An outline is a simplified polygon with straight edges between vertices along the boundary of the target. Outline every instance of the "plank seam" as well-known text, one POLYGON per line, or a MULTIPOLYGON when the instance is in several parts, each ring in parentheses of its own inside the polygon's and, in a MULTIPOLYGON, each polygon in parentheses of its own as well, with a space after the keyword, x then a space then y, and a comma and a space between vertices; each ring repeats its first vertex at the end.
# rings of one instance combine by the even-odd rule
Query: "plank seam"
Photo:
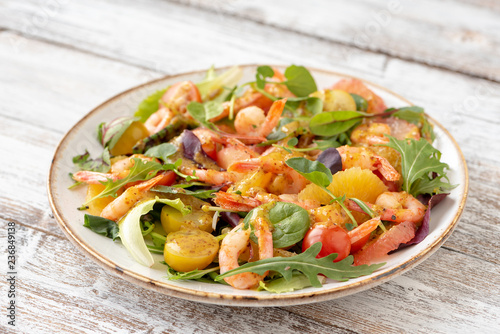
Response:
POLYGON ((0 216, 0 219, 9 222, 13 222, 17 225, 22 226, 26 228, 30 228, 39 232, 44 233, 63 240, 67 240, 69 242, 68 238, 64 236, 58 235, 54 233, 36 226, 26 224, 18 220, 14 219, 11 218, 13 217, 8 217, 0 216))
MULTIPOLYGON (((233 13, 229 13, 225 11, 218 11, 206 6, 197 6, 190 3, 185 3, 180 0, 162 0, 164 1, 188 8, 195 8, 212 14, 223 15, 234 18, 238 20, 244 20, 248 22, 252 22, 276 29, 285 32, 293 33, 303 37, 312 38, 324 42, 332 43, 342 46, 349 47, 374 54, 384 55, 393 59, 404 61, 454 73, 468 76, 473 78, 486 80, 496 83, 500 83, 500 79, 490 78, 486 76, 474 73, 466 70, 462 71, 451 67, 439 64, 434 64, 427 61, 404 56, 389 52, 376 47, 372 48, 366 47, 361 47, 353 43, 330 39, 321 36, 317 36, 310 33, 283 27, 270 23, 265 22, 262 20, 254 19, 233 13)), ((387 64, 384 65, 384 69, 387 65, 387 64)))

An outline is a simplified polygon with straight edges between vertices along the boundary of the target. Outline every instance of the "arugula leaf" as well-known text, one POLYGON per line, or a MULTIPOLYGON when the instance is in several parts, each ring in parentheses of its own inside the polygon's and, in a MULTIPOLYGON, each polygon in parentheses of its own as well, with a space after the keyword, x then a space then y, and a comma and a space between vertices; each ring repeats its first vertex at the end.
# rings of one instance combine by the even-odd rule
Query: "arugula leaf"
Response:
POLYGON ((168 160, 168 157, 172 155, 177 152, 177 150, 176 146, 170 143, 164 143, 159 145, 158 145, 151 148, 146 151, 145 155, 149 157, 152 157, 160 159, 165 162, 169 161, 168 160))
POLYGON ((90 154, 86 149, 84 154, 76 156, 72 158, 73 163, 81 170, 92 171, 106 173, 110 170, 111 165, 110 158, 110 154, 108 148, 105 148, 100 158, 90 159, 90 154))
MULTIPOLYGON (((307 276, 297 271, 294 271, 290 280, 287 281, 286 279, 282 277, 266 282, 259 282, 259 290, 265 290, 272 293, 281 293, 290 292, 312 286, 310 281, 307 276)), ((319 278, 321 284, 324 284, 326 282, 326 278, 322 275, 318 275, 318 280, 319 278)))
POLYGON ((309 280, 313 287, 321 287, 322 285, 318 278, 318 274, 322 274, 332 279, 339 281, 346 281, 350 278, 354 278, 370 274, 384 265, 385 263, 370 265, 352 266, 353 262, 353 256, 349 256, 338 262, 332 262, 338 255, 334 253, 322 258, 316 258, 322 247, 320 242, 314 244, 303 253, 295 256, 285 258, 283 257, 275 257, 247 263, 237 268, 228 271, 216 277, 215 280, 218 281, 230 276, 246 272, 253 272, 261 275, 270 270, 279 272, 288 282, 292 278, 294 270, 302 272, 309 280))
MULTIPOLYGON (((296 204, 285 202, 272 202, 260 206, 251 210, 244 220, 245 226, 252 226, 251 222, 259 215, 267 212, 269 221, 272 225, 273 248, 284 248, 295 244, 303 239, 310 226, 309 214, 306 210, 296 204)), ((252 231, 251 238, 254 242, 258 242, 257 238, 252 231)))
POLYGON ((163 166, 159 163, 154 161, 144 161, 138 158, 133 158, 134 164, 129 173, 125 178, 119 179, 115 181, 111 180, 106 181, 101 183, 105 185, 105 189, 100 193, 83 204, 86 205, 96 199, 108 196, 116 197, 118 190, 126 184, 131 182, 148 180, 155 176, 157 172, 163 170, 163 166))
POLYGON ((304 97, 318 90, 314 79, 310 73, 305 67, 301 66, 292 65, 287 67, 284 74, 288 81, 283 82, 287 87, 290 91, 298 97, 304 97))
POLYGON ((321 136, 332 136, 337 135, 343 133, 361 122, 362 118, 365 117, 364 113, 359 112, 355 111, 331 111, 329 112, 322 112, 318 114, 311 118, 309 125, 310 130, 313 134, 321 136))
POLYGON ((140 103, 134 115, 134 116, 139 118, 141 122, 145 122, 151 115, 159 109, 160 101, 165 92, 167 91, 168 87, 162 90, 159 90, 149 96, 140 103))
POLYGON ((320 162, 316 161, 312 161, 305 158, 299 157, 295 157, 287 160, 285 163, 307 179, 321 187, 325 187, 329 186, 332 181, 332 176, 331 172, 325 165, 320 162))
POLYGON ((153 188, 150 190, 157 192, 167 193, 172 194, 181 194, 188 195, 201 199, 209 199, 214 197, 213 193, 219 191, 215 189, 211 189, 205 190, 205 189, 193 191, 190 190, 177 187, 165 186, 157 186, 153 188))
POLYGON ((167 273, 169 281, 170 280, 190 280, 199 279, 208 274, 212 272, 217 272, 221 269, 218 265, 217 267, 210 268, 202 270, 198 270, 198 269, 192 271, 186 272, 176 272, 172 270, 168 270, 167 273))
POLYGON ((415 197, 421 194, 430 193, 439 193, 447 191, 455 187, 455 185, 451 185, 444 170, 450 168, 447 164, 440 161, 441 156, 441 152, 435 148, 426 140, 422 138, 418 141, 414 139, 408 139, 398 140, 391 136, 386 135, 390 141, 384 146, 392 147, 400 153, 402 158, 401 162, 403 182, 402 189, 415 197))
POLYGON ((83 226, 88 228, 94 232, 112 239, 113 241, 119 238, 119 228, 116 222, 102 217, 85 214, 84 218, 84 222, 83 226))

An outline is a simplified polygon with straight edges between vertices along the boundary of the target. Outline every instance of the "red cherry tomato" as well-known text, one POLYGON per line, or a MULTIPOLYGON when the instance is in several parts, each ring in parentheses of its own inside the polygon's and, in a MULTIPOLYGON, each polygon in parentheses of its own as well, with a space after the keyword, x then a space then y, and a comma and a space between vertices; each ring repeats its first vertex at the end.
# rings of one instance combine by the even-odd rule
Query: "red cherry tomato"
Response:
POLYGON ((197 87, 193 82, 189 81, 183 81, 175 84, 168 88, 168 89, 162 97, 162 100, 169 108, 182 113, 186 113, 186 109, 188 104, 193 101, 201 102, 201 97, 199 91, 197 87))
POLYGON ((318 225, 308 231, 308 232, 304 238, 302 246, 303 252, 316 242, 322 242, 322 248, 317 257, 318 258, 324 257, 333 253, 337 253, 338 255, 334 262, 340 261, 349 255, 351 248, 351 244, 350 239, 346 231, 337 225, 326 226, 318 225))

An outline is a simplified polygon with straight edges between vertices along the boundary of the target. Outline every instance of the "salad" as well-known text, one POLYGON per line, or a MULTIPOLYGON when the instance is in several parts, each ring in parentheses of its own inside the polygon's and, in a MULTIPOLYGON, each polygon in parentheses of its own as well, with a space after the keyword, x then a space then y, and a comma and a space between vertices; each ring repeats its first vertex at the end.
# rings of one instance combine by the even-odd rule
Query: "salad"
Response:
POLYGON ((253 82, 240 83, 242 71, 238 66, 218 74, 212 67, 201 82, 182 81, 154 93, 141 102, 134 114, 99 124, 96 137, 104 149, 99 157, 91 158, 87 151, 73 158, 77 171, 71 174, 76 186, 87 186, 86 200, 78 210, 85 211, 84 225, 95 232, 121 242, 136 262, 149 267, 155 263, 152 253, 163 254, 167 278, 228 284, 237 289, 258 289, 276 293, 287 292, 311 286, 320 287, 326 278, 343 281, 372 273, 384 265, 384 257, 389 253, 422 241, 428 235, 431 208, 439 203, 453 187, 446 176, 448 165, 440 161, 441 153, 431 145, 434 139, 433 128, 421 107, 388 108, 382 99, 357 79, 343 79, 327 88, 319 89, 306 67, 291 65, 283 73, 269 66, 258 66, 253 82))

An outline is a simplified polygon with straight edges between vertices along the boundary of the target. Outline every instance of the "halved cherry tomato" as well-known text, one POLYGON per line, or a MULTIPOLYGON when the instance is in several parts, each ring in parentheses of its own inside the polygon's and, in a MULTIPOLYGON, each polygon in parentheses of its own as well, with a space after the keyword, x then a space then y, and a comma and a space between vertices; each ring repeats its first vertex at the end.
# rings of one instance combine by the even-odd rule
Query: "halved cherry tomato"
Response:
POLYGON ((185 114, 187 106, 191 101, 201 102, 201 97, 199 91, 197 87, 193 82, 189 81, 183 81, 175 84, 168 88, 168 89, 162 97, 162 101, 167 105, 167 107, 173 110, 185 114))
POLYGON ((318 253, 317 258, 324 257, 336 252, 338 255, 334 262, 340 261, 349 255, 351 248, 351 241, 346 231, 337 225, 326 226, 318 225, 308 231, 303 240, 302 248, 303 252, 316 242, 322 242, 322 250, 318 253))

